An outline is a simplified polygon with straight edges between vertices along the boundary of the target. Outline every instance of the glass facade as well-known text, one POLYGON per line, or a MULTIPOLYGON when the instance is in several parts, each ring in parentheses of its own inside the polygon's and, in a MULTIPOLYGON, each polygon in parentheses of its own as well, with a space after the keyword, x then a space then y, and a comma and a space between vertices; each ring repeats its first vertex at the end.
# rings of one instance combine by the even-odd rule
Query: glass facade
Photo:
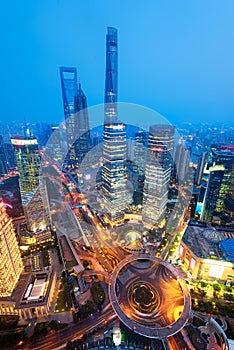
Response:
POLYGON ((143 214, 142 218, 145 225, 158 225, 165 215, 170 177, 172 164, 172 159, 174 143, 174 128, 169 125, 154 125, 150 127, 148 141, 148 146, 146 163, 145 178, 143 193, 143 214))
POLYGON ((24 211, 27 221, 28 229, 31 231, 41 230, 50 224, 49 212, 46 189, 40 181, 41 171, 41 158, 38 146, 38 141, 34 138, 12 138, 11 141, 14 148, 19 174, 19 182, 22 201, 24 211))
POLYGON ((90 136, 88 115, 87 106, 87 100, 85 95, 81 87, 81 84, 78 85, 77 78, 77 69, 70 67, 60 67, 60 73, 62 92, 64 111, 66 127, 67 137, 67 141, 70 151, 69 159, 69 163, 81 164, 82 161, 86 154, 90 149, 90 136))
POLYGON ((205 165, 207 158, 207 154, 208 156, 207 152, 203 152, 200 156, 198 162, 198 164, 196 172, 195 182, 197 185, 201 185, 203 173, 205 165))
POLYGON ((189 169, 191 154, 191 148, 189 147, 185 147, 183 144, 182 140, 180 140, 180 141, 177 145, 175 155, 175 160, 174 164, 175 172, 175 177, 179 184, 183 183, 184 181, 188 179, 189 169))
POLYGON ((105 104, 105 122, 115 122, 117 119, 117 108, 116 103, 118 99, 118 52, 117 33, 117 29, 112 27, 108 27, 108 32, 106 36, 106 64, 105 87, 105 96, 104 100, 105 104))
POLYGON ((134 162, 136 163, 137 167, 137 171, 138 175, 143 176, 145 172, 146 153, 147 149, 147 143, 148 135, 145 131, 141 130, 135 134, 134 143, 134 162))
POLYGON ((76 161, 79 165, 81 164, 85 156, 89 151, 91 148, 90 132, 87 105, 87 100, 85 95, 82 89, 81 90, 81 86, 79 83, 77 95, 75 97, 75 104, 76 116, 75 121, 77 125, 76 127, 77 131, 76 140, 74 144, 75 153, 76 161))
POLYGON ((102 173, 103 193, 105 213, 111 222, 120 221, 124 219, 124 213, 126 205, 126 128, 125 124, 121 123, 114 123, 112 124, 104 125, 104 132, 103 155, 103 166, 102 173))
POLYGON ((104 129, 103 152, 102 184, 103 194, 103 205, 105 213, 112 225, 120 222, 124 220, 124 213, 126 206, 126 125, 118 120, 117 109, 117 96, 118 60, 117 32, 116 28, 108 27, 108 32, 106 38, 106 59, 105 92, 105 106, 104 129))
POLYGON ((224 208, 224 199, 233 196, 234 180, 234 154, 232 151, 228 151, 224 149, 211 149, 209 156, 210 161, 208 165, 209 169, 209 177, 207 186, 204 198, 203 209, 201 217, 201 220, 212 222, 213 216, 218 214, 222 212, 224 208))
POLYGON ((67 134, 67 140, 69 148, 73 143, 75 140, 74 141, 75 129, 76 126, 75 121, 75 97, 77 93, 77 72, 76 68, 70 67, 60 67, 60 74, 62 93, 64 111, 65 119, 67 134))

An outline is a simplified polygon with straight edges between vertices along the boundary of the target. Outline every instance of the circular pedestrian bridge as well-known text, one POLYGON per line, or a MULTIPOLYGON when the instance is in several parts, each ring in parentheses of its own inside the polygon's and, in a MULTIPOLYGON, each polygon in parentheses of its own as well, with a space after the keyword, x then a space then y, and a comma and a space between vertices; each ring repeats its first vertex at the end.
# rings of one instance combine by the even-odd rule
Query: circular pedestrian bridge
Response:
POLYGON ((153 256, 146 254, 135 254, 125 259, 117 265, 110 278, 109 287, 109 295, 112 306, 121 321, 128 327, 138 334, 151 338, 158 339, 162 339, 173 335, 182 329, 190 317, 191 305, 190 293, 186 284, 174 266, 153 256))

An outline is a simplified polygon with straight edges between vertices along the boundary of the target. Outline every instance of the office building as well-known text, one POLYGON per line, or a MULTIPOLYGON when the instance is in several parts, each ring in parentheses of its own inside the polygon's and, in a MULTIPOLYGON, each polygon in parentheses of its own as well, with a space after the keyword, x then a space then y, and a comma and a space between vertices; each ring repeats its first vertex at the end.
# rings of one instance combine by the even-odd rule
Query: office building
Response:
POLYGON ((104 129, 103 152, 102 184, 104 212, 112 225, 114 225, 124 220, 124 213, 126 205, 126 125, 121 122, 118 118, 117 111, 117 77, 118 73, 117 60, 118 51, 117 44, 117 29, 108 26, 108 32, 106 38, 106 72, 105 95, 105 106, 104 129))
POLYGON ((77 72, 76 68, 70 67, 60 67, 60 74, 62 93, 63 104, 65 120, 67 136, 67 143, 69 148, 72 146, 75 140, 76 131, 75 112, 76 114, 75 107, 75 97, 77 93, 77 72))
POLYGON ((23 269, 23 265, 18 244, 12 222, 12 219, 8 217, 3 202, 0 198, 0 297, 5 297, 10 296, 13 291, 23 269))
POLYGON ((147 141, 148 135, 146 131, 140 130, 135 134, 134 143, 134 161, 138 169, 137 171, 139 175, 139 176, 143 176, 145 171, 145 167, 147 148, 147 141))
POLYGON ((189 178, 189 173, 190 167, 189 169, 191 154, 191 148, 189 147, 185 147, 181 139, 180 141, 177 145, 175 155, 175 165, 174 163, 175 171, 175 177, 178 183, 181 184, 189 178))
POLYGON ((107 216, 112 224, 120 222, 124 219, 124 213, 126 205, 126 126, 122 123, 118 122, 116 123, 106 124, 104 128, 103 158, 102 179, 103 200, 104 212, 107 216))
POLYGON ((81 164, 85 156, 89 151, 91 148, 91 141, 88 116, 87 101, 86 97, 81 87, 81 85, 79 82, 77 93, 75 97, 75 105, 76 117, 75 115, 77 126, 77 130, 76 140, 74 144, 75 155, 76 159, 76 163, 79 165, 81 164))
POLYGON ((0 135, 0 176, 3 176, 7 174, 9 170, 9 166, 7 158, 7 154, 5 146, 2 135, 0 135))
POLYGON ((207 158, 207 152, 203 152, 200 156, 198 162, 196 173, 195 180, 195 182, 199 187, 201 184, 203 173, 207 158))
POLYGON ((143 193, 143 214, 142 219, 145 225, 154 226, 159 224, 164 219, 168 197, 168 191, 171 172, 173 152, 174 142, 174 128, 170 125, 164 125, 158 124, 150 127, 148 141, 148 146, 146 162, 145 179, 143 193))
POLYGON ((28 229, 35 232, 40 230, 44 230, 50 223, 49 209, 46 188, 42 181, 40 183, 41 169, 41 158, 38 146, 38 142, 36 138, 12 138, 11 141, 14 147, 19 175, 19 182, 22 202, 25 215, 27 222, 28 229))
MULTIPOLYGON (((62 127, 61 125, 59 126, 54 126, 50 129, 52 129, 52 134, 46 146, 46 154, 58 164, 58 162, 63 160, 63 154, 62 137, 61 132, 62 127)), ((65 145, 64 148, 66 147, 65 145)))
POLYGON ((87 107, 87 100, 80 83, 78 85, 77 76, 77 69, 72 67, 60 67, 60 73, 62 92, 63 103, 65 119, 67 138, 67 143, 69 150, 69 155, 66 161, 67 165, 80 165, 85 156, 89 151, 91 146, 90 137, 88 114, 87 107))
POLYGON ((203 201, 201 216, 201 220, 209 222, 212 222, 215 217, 224 210, 224 203, 225 199, 229 197, 233 197, 234 175, 234 152, 222 146, 217 149, 212 148, 209 155, 209 161, 208 166, 209 174, 208 181, 203 201))

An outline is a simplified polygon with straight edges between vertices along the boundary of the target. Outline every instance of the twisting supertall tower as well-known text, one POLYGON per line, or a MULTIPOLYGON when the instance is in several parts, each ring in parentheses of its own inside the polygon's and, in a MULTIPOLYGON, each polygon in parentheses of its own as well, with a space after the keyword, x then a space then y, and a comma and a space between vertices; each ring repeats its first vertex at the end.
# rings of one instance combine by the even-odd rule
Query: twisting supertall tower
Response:
POLYGON ((105 106, 104 129, 103 154, 103 167, 102 171, 103 193, 103 204, 105 213, 112 225, 122 222, 124 218, 124 212, 126 205, 126 125, 119 120, 117 110, 117 87, 118 65, 117 29, 109 26, 106 38, 106 68, 105 91, 105 106))
POLYGON ((108 32, 106 36, 106 64, 105 87, 105 100, 104 98, 105 106, 105 122, 112 122, 117 121, 117 105, 116 105, 118 97, 118 53, 117 32, 117 28, 108 27, 108 32))

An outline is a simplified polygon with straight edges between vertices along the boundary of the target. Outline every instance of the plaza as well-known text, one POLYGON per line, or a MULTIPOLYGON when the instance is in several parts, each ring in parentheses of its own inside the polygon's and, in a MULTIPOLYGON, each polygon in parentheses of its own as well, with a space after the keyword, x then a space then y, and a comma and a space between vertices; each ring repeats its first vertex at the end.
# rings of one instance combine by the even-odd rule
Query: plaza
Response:
POLYGON ((166 338, 179 332, 190 318, 191 303, 189 291, 186 285, 175 268, 168 263, 148 254, 135 254, 123 260, 116 268, 110 278, 109 289, 109 297, 113 308, 121 321, 128 327, 138 334, 151 338, 158 339, 166 338))

